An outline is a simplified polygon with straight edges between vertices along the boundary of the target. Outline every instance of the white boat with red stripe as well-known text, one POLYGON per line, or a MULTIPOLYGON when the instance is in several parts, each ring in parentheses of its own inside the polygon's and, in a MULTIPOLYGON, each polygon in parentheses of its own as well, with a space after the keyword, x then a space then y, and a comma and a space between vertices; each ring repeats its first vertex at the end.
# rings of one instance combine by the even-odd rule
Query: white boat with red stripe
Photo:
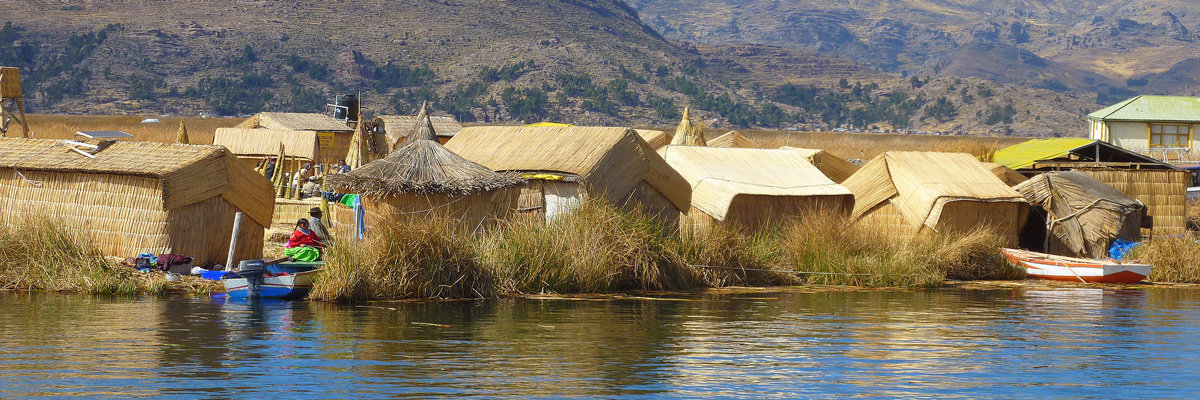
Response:
POLYGON ((1114 260, 1095 260, 1053 255, 1024 250, 1004 248, 1002 252, 1007 260, 1016 265, 1025 269, 1030 276, 1042 279, 1091 283, 1136 283, 1146 279, 1153 266, 1146 264, 1121 262, 1114 260))

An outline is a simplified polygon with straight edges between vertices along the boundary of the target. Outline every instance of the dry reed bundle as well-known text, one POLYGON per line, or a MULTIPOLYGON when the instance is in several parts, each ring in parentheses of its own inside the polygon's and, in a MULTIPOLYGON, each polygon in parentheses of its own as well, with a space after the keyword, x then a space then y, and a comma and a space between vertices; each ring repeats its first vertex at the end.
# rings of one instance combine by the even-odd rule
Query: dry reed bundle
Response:
POLYGON ((690 111, 690 107, 685 107, 681 121, 678 126, 671 143, 673 145, 703 146, 707 146, 703 132, 703 127, 691 120, 690 111))

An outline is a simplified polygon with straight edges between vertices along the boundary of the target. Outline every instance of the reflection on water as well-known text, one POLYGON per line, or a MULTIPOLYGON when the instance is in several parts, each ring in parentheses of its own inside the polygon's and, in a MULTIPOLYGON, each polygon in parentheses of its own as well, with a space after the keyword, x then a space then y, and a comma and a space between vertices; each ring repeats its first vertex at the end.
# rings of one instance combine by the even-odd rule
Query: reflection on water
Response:
POLYGON ((1177 397, 1197 392, 1200 348, 1200 290, 1064 288, 1040 290, 1010 289, 708 295, 662 300, 502 300, 448 303, 339 305, 299 302, 226 303, 218 299, 110 299, 60 294, 0 294, 0 397, 85 395, 91 397, 161 396, 230 398, 318 398, 354 396, 363 398, 452 396, 656 398, 661 397, 808 397, 832 394, 850 395, 975 397, 1080 396, 1111 397, 1122 395, 1177 397))

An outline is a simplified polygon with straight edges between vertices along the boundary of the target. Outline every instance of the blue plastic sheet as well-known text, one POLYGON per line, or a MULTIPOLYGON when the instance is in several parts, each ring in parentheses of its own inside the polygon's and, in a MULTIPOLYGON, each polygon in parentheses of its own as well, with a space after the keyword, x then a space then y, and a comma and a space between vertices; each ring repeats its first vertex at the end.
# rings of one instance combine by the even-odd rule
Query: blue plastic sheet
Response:
POLYGON ((1128 254, 1131 251, 1141 243, 1137 242, 1133 242, 1120 239, 1116 239, 1109 248, 1109 257, 1115 260, 1123 260, 1128 254))

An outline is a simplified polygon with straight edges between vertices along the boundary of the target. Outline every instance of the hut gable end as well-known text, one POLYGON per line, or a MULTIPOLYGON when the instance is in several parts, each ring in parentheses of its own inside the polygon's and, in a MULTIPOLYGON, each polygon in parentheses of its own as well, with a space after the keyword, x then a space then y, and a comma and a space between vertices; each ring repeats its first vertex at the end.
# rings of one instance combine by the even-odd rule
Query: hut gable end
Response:
POLYGON ((554 172, 579 176, 589 186, 603 187, 605 195, 619 201, 642 181, 646 181, 676 206, 686 210, 690 201, 690 189, 686 181, 676 172, 634 131, 628 128, 564 126, 542 127, 489 126, 465 128, 445 145, 448 149, 470 160, 497 171, 540 172, 554 172))

